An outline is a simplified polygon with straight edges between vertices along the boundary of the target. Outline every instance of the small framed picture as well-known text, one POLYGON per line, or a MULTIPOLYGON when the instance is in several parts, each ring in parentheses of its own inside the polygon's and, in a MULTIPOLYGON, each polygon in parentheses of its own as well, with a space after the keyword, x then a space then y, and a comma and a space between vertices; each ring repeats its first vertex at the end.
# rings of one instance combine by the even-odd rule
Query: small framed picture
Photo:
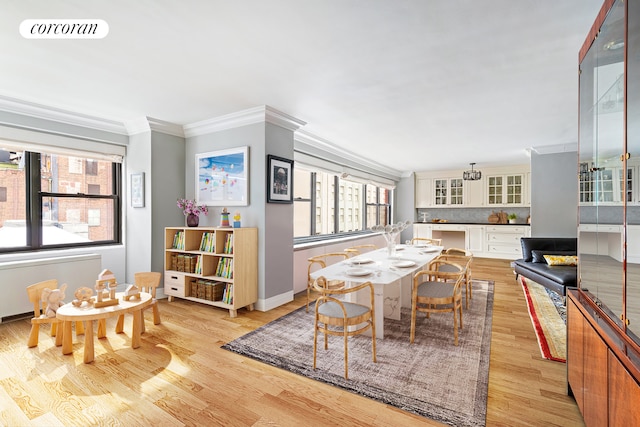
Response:
POLYGON ((144 207, 145 203, 144 186, 144 173, 135 173, 130 176, 131 185, 130 189, 131 193, 131 206, 135 208, 144 207))
POLYGON ((270 203, 293 203, 293 161, 272 155, 267 155, 267 201, 270 203))

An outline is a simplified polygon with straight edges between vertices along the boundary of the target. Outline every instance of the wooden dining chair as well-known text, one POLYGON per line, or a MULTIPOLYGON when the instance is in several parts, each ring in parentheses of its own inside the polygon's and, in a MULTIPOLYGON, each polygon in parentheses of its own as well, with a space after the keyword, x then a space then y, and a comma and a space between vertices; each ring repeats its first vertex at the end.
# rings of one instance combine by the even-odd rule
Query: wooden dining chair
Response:
MULTIPOLYGON (((462 266, 464 272, 463 279, 463 286, 465 290, 465 308, 468 309, 470 300, 472 299, 472 280, 471 267, 473 259, 473 256, 471 252, 465 251, 469 255, 459 255, 454 252, 450 253, 448 252, 440 254, 435 260, 438 259, 451 262, 462 266)), ((444 265, 444 271, 454 271, 452 267, 444 265)))
POLYGON ((464 249, 456 248, 448 248, 443 251, 443 254, 454 255, 466 256, 471 257, 473 256, 472 252, 468 251, 464 249))
MULTIPOLYGON (((463 278, 462 267, 458 265, 460 272, 447 272, 440 269, 428 269, 417 272, 414 276, 412 290, 411 320, 410 335, 410 343, 413 343, 415 338, 416 320, 418 311, 426 313, 428 319, 431 313, 453 312, 454 344, 458 346, 458 329, 463 327, 462 301, 461 289, 463 278)), ((454 265, 456 264, 443 260, 438 263, 440 268, 446 263, 454 265)))
MULTIPOLYGON (((43 324, 51 324, 50 335, 56 337, 55 342, 56 346, 61 346, 63 337, 62 328, 57 327, 63 323, 55 317, 46 317, 47 301, 42 298, 43 289, 58 290, 58 282, 55 278, 27 286, 26 290, 30 301, 33 305, 34 312, 34 316, 31 320, 31 328, 28 339, 28 348, 38 346, 40 325, 43 324)), ((84 334, 84 327, 82 322, 76 322, 76 334, 84 334)))
POLYGON ((358 245, 350 247, 344 250, 347 254, 351 257, 357 256, 365 252, 367 252, 372 251, 377 249, 377 246, 373 244, 361 244, 363 245, 358 245))
POLYGON ((374 302, 374 289, 371 282, 366 282, 353 287, 338 289, 328 289, 326 279, 321 276, 314 283, 314 287, 321 294, 318 298, 315 306, 314 329, 313 369, 316 370, 317 348, 317 335, 320 330, 324 335, 324 349, 328 351, 328 335, 342 336, 344 343, 344 376, 348 381, 348 337, 361 334, 370 329, 372 337, 372 362, 377 363, 376 350, 376 340, 374 302), (362 304, 344 301, 335 297, 360 291, 367 290, 371 301, 369 306, 362 304))
MULTIPOLYGON (((308 271, 307 294, 306 312, 308 312, 310 300, 311 300, 311 292, 314 288, 314 279, 311 278, 311 274, 315 271, 325 268, 329 265, 345 260, 350 256, 345 252, 333 252, 315 256, 308 258, 308 271)), ((327 281, 327 286, 332 289, 338 289, 344 287, 345 283, 342 281, 333 280, 331 281, 327 281)))
POLYGON ((419 237, 415 237, 411 239, 411 243, 412 245, 419 244, 428 244, 438 246, 442 246, 442 239, 427 238, 419 237))
MULTIPOLYGON (((151 294, 152 298, 151 304, 143 309, 142 310, 141 323, 141 332, 145 332, 145 326, 144 311, 152 306, 154 325, 160 324, 161 320, 158 306, 158 302, 156 298, 156 291, 161 279, 161 273, 157 272, 139 272, 134 274, 134 284, 138 287, 140 292, 145 292, 151 294)), ((116 324, 116 332, 120 333, 123 331, 124 319, 124 314, 120 314, 116 324)))

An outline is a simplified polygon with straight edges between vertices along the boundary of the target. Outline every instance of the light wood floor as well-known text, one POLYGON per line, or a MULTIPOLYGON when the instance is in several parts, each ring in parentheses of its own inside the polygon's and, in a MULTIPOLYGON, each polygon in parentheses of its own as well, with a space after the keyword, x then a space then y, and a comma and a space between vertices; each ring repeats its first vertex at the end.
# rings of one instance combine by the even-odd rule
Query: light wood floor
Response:
MULTIPOLYGON (((224 310, 186 301, 160 302, 162 325, 153 325, 150 312, 146 313, 147 329, 139 349, 131 350, 129 335, 115 335, 113 319, 108 323, 108 337, 95 343, 96 361, 88 365, 83 364, 82 337, 74 338, 74 355, 64 356, 46 331, 41 331, 39 346, 29 350, 26 345, 30 325, 28 319, 0 324, 0 424, 7 426, 79 426, 100 425, 123 426, 212 426, 275 426, 366 425, 383 426, 440 425, 434 422, 324 384, 289 373, 220 349, 222 345, 302 305, 305 300, 301 295, 296 301, 266 313, 240 310, 237 318, 231 319, 224 310)), ((566 368, 564 364, 543 360, 540 355, 520 285, 516 283, 508 261, 479 259, 474 262, 473 277, 495 280, 495 290, 491 348, 487 426, 583 426, 575 401, 566 395, 566 368)), ((127 316, 126 332, 131 330, 131 316, 127 316)))

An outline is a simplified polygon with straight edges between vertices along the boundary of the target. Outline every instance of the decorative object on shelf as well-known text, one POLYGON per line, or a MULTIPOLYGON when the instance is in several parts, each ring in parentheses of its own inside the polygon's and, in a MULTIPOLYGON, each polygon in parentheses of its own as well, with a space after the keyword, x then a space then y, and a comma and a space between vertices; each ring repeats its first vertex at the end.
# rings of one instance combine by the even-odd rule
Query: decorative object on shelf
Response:
POLYGON ((389 257, 395 256, 396 250, 396 239, 398 235, 408 227, 411 223, 407 220, 408 221, 388 225, 384 226, 380 225, 373 226, 369 229, 374 232, 381 232, 385 239, 387 244, 387 251, 389 257))
POLYGON ((222 206, 226 205, 237 206, 248 206, 248 188, 249 150, 248 146, 234 148, 199 154, 196 154, 195 180, 196 184, 196 198, 199 203, 210 206, 222 206))
POLYGON ((220 227, 230 227, 229 217, 229 213, 226 207, 222 209, 221 216, 221 220, 220 227))
POLYGON ((196 201, 189 199, 177 199, 177 206, 182 209, 185 216, 185 222, 186 226, 191 227, 197 227, 199 224, 199 215, 201 214, 208 215, 208 209, 206 205, 197 205, 196 201))
POLYGON ((241 228, 241 216, 239 211, 236 211, 233 218, 233 228, 241 228))
POLYGON ((131 206, 135 208, 144 207, 144 198, 145 200, 144 191, 144 173, 135 173, 130 175, 131 206))
POLYGON ((507 219, 509 224, 514 224, 516 223, 517 215, 514 213, 510 213, 512 214, 508 214, 507 219))
POLYGON ((469 180, 471 181, 480 180, 482 175, 480 170, 474 170, 473 168, 476 163, 471 162, 473 163, 470 163, 471 167, 471 170, 464 171, 463 174, 463 180, 469 180))
POLYGON ((289 204, 293 203, 293 161, 272 155, 267 155, 267 171, 268 175, 267 184, 267 201, 270 203, 284 203, 289 204))

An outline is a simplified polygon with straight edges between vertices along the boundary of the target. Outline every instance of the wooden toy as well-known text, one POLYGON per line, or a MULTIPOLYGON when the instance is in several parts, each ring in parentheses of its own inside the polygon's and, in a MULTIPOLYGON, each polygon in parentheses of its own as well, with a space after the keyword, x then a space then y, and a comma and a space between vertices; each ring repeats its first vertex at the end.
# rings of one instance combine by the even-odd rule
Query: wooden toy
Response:
POLYGON ((117 282, 113 273, 106 269, 99 274, 95 287, 97 294, 97 301, 93 304, 97 308, 104 307, 118 304, 119 302, 116 295, 117 282))
POLYGON ((126 289, 123 298, 125 301, 129 301, 131 299, 140 299, 140 291, 138 287, 134 284, 130 284, 126 289))
POLYGON ((42 290, 41 301, 46 302, 47 306, 45 312, 45 317, 51 318, 56 317, 56 312, 58 308, 65 304, 63 300, 65 296, 64 290, 66 290, 67 284, 63 284, 60 288, 56 289, 52 289, 46 288, 42 290))
POLYGON ((80 307, 83 303, 87 302, 87 305, 91 305, 95 302, 95 298, 93 296, 93 290, 88 287, 81 287, 76 290, 74 296, 77 298, 71 302, 76 307, 80 307))

